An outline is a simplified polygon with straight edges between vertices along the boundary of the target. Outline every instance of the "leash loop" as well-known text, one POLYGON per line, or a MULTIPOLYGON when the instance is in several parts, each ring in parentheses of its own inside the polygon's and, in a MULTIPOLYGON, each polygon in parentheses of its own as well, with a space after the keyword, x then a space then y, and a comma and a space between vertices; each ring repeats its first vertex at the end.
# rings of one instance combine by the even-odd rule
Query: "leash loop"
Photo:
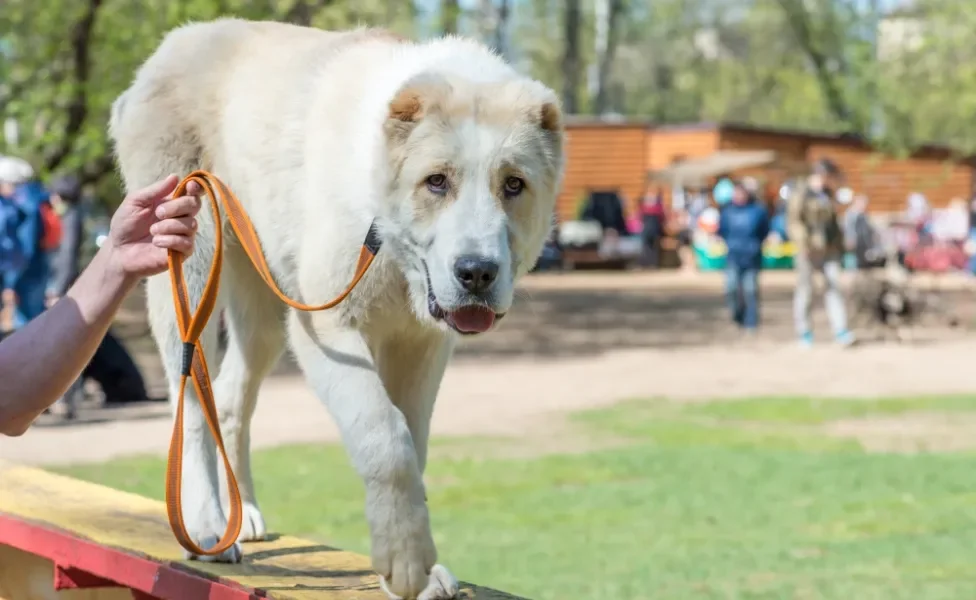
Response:
POLYGON ((168 455, 166 475, 166 506, 170 526, 179 544, 190 553, 201 556, 216 556, 230 549, 239 537, 243 522, 242 499, 237 481, 225 449, 208 369, 200 338, 216 306, 223 255, 221 206, 227 216, 227 220, 251 262, 268 287, 288 306, 303 311, 319 311, 335 307, 349 295, 366 273, 382 244, 375 222, 371 223, 364 240, 351 282, 334 300, 318 305, 307 305, 289 298, 275 282, 253 225, 236 196, 218 177, 204 170, 197 170, 185 177, 172 194, 173 198, 183 196, 191 181, 199 184, 209 200, 214 222, 214 253, 206 283, 198 305, 192 311, 182 266, 185 256, 175 250, 168 253, 168 265, 178 326, 183 345, 178 399, 168 455), (183 517, 181 490, 182 486, 184 431, 183 427, 185 391, 188 380, 192 382, 207 424, 223 462, 226 474, 230 510, 226 529, 216 545, 208 549, 200 548, 189 535, 183 517))

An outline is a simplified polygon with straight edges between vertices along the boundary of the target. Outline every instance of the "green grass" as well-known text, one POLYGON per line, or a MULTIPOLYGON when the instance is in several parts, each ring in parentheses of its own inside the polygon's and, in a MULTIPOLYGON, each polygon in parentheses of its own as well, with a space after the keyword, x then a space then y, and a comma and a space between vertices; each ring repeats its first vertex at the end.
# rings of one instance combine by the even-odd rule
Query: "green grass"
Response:
MULTIPOLYGON (((515 459, 492 458, 491 448, 508 441, 471 441, 477 452, 455 452, 457 441, 435 443, 426 480, 439 555, 460 578, 536 599, 625 600, 711 598, 886 600, 976 598, 976 455, 970 453, 897 455, 865 453, 855 441, 827 437, 814 426, 834 419, 940 411, 976 411, 976 397, 862 401, 816 401, 797 398, 682 405, 660 401, 628 402, 612 409, 580 414, 573 419, 585 435, 627 439, 627 444, 587 453, 515 459)), ((362 552, 369 547, 362 511, 363 489, 339 447, 296 446, 258 452, 253 460, 263 508, 272 529, 311 537, 362 552)), ((62 470, 72 475, 154 497, 162 497, 163 462, 157 458, 141 458, 62 470)))
POLYGON ((789 398, 762 398, 742 400, 733 402, 716 402, 697 405, 686 412, 724 419, 802 424, 821 424, 833 420, 858 418, 877 415, 894 415, 922 411, 947 412, 976 412, 976 396, 950 396, 929 398, 885 398, 850 401, 835 399, 789 398))

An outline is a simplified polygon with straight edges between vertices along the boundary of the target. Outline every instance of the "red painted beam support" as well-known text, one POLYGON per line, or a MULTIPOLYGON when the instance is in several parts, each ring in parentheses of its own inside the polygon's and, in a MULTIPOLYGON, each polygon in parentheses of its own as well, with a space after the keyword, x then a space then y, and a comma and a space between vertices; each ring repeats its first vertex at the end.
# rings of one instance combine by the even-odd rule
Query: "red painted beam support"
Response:
POLYGON ((74 567, 69 567, 58 564, 54 565, 54 590, 75 589, 82 589, 116 587, 122 587, 120 584, 114 581, 100 577, 74 567))
MULTIPOLYGON (((55 563, 54 578, 54 590, 75 589, 110 588, 128 588, 124 584, 72 567, 68 567, 55 563)), ((157 597, 138 590, 131 590, 134 600, 163 600, 157 597)))
POLYGON ((100 587, 118 587, 132 589, 135 600, 185 600, 191 598, 206 598, 210 600, 255 600, 268 597, 264 591, 246 588, 234 582, 209 577, 205 574, 192 571, 178 563, 162 563, 147 557, 102 545, 47 526, 34 523, 0 512, 0 543, 51 560, 55 565, 54 589, 74 589, 100 587))
MULTIPOLYGON (((54 590, 105 588, 128 588, 123 584, 74 567, 55 564, 54 569, 54 590)), ((155 596, 136 590, 131 590, 134 600, 162 600, 155 596)))

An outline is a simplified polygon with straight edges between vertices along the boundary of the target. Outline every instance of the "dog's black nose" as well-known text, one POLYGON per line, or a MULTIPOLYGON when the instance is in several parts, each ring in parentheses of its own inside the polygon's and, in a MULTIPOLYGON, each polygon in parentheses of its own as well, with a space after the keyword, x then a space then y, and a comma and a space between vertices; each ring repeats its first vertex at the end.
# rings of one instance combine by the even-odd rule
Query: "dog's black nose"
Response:
POLYGON ((499 267, 496 262, 477 256, 462 256, 455 261, 454 272, 456 277, 464 289, 472 293, 482 293, 489 289, 497 278, 499 267))

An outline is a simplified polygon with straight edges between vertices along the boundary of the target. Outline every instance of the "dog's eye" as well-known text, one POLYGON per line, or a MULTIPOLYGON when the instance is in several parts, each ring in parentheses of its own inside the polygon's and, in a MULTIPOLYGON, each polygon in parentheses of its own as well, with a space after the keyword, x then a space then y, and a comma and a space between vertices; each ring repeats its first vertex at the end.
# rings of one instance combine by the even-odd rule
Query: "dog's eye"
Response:
POLYGON ((509 196, 515 196, 521 193, 524 189, 525 183, 521 178, 515 177, 508 177, 505 182, 504 189, 505 194, 509 196))
POLYGON ((447 189, 447 179, 445 175, 441 174, 432 174, 426 180, 426 185, 431 192, 438 193, 444 193, 447 189))

